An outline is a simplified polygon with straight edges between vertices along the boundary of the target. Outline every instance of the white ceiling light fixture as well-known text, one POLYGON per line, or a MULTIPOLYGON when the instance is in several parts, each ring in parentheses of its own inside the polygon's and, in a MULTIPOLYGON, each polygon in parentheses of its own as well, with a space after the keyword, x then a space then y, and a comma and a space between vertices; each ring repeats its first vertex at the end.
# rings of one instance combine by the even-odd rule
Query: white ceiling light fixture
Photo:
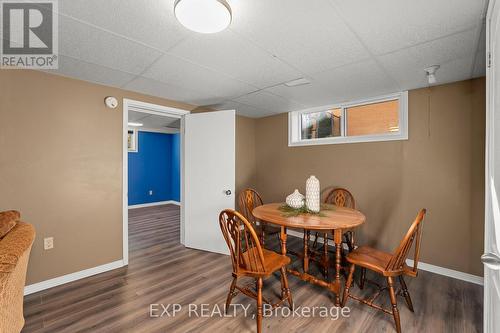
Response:
POLYGON ((435 84, 437 81, 435 74, 436 72, 440 67, 439 65, 434 65, 429 67, 424 69, 424 70, 426 73, 429 85, 430 84, 435 84))
POLYGON ((142 123, 132 122, 128 122, 128 126, 135 127, 140 127, 144 125, 142 123))
POLYGON ((219 32, 227 28, 231 22, 232 18, 232 12, 228 3, 224 0, 176 0, 174 4, 174 12, 177 19, 183 26, 193 31, 201 33, 214 33, 219 32))

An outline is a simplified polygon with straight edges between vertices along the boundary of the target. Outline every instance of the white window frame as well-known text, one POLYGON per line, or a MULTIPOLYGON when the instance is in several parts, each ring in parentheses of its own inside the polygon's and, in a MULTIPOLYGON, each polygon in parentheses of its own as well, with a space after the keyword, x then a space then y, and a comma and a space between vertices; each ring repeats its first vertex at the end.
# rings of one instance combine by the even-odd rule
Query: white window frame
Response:
POLYGON ((397 93, 361 100, 318 107, 297 111, 289 112, 288 121, 288 147, 299 146, 352 143, 385 141, 408 140, 408 91, 397 93), (345 136, 347 123, 346 112, 347 108, 380 102, 390 101, 392 100, 399 100, 399 130, 396 132, 368 135, 352 136, 345 136), (342 118, 341 127, 341 136, 335 137, 304 139, 301 138, 301 116, 304 114, 331 110, 334 109, 341 109, 342 118))

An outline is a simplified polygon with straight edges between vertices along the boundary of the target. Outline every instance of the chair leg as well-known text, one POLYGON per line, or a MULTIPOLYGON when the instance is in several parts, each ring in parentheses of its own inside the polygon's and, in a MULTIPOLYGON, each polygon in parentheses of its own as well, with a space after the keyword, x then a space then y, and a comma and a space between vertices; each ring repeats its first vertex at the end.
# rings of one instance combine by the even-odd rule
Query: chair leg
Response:
POLYGON ((360 282, 359 286, 361 290, 364 289, 364 286, 366 278, 366 268, 362 268, 361 271, 360 282))
POLYGON ((349 296, 349 290, 352 284, 353 280, 353 276, 355 269, 355 265, 353 264, 351 264, 349 269, 349 273, 344 290, 343 295, 341 306, 344 307, 349 296))
POLYGON ((230 286, 230 288, 226 301, 225 312, 227 313, 229 307, 231 303, 231 301, 234 295, 234 291, 236 286, 237 281, 237 277, 235 276, 234 275, 232 282, 230 286))
POLYGON ((397 333, 401 333, 401 327, 399 311, 397 307, 397 302, 396 295, 394 289, 394 287, 393 278, 389 276, 387 279, 389 290, 392 307, 392 312, 394 319, 397 333))
POLYGON ((328 246, 328 234, 326 233, 324 233, 323 237, 324 237, 323 256, 324 256, 323 263, 324 264, 323 271, 325 278, 328 278, 328 267, 329 263, 328 246))
POLYGON ((349 231, 344 234, 346 242, 347 245, 349 250, 347 251, 352 252, 354 249, 354 235, 353 231, 349 231))
POLYGON ((314 250, 315 249, 317 248, 317 246, 319 233, 317 231, 315 234, 315 238, 312 246, 314 250))
POLYGON ((412 302, 408 289, 403 276, 399 276, 399 280, 402 288, 403 293, 403 297, 404 296, 409 309, 410 309, 410 311, 414 312, 414 308, 412 302))
POLYGON ((263 308, 262 289, 263 281, 261 277, 257 279, 256 287, 257 291, 257 319, 256 317, 257 323, 257 332, 260 333, 262 332, 262 324, 263 308))
POLYGON ((290 309, 294 308, 292 296, 291 291, 290 292, 285 266, 280 269, 281 274, 282 288, 282 299, 287 298, 288 300, 289 305, 290 309))
POLYGON ((263 248, 264 248, 265 238, 265 228, 264 224, 261 223, 261 231, 259 236, 259 240, 263 248))

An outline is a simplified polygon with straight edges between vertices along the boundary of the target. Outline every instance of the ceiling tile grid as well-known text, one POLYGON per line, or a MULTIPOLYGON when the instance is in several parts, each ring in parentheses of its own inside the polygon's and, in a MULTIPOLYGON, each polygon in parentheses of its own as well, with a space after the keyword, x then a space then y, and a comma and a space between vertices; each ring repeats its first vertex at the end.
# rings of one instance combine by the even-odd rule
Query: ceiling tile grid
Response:
POLYGON ((82 80, 93 82, 100 84, 116 87, 121 87, 135 78, 135 75, 117 70, 76 59, 62 55, 58 56, 59 68, 56 70, 44 70, 49 73, 54 73, 69 77, 78 78, 82 80))
POLYGON ((105 31, 72 19, 60 15, 59 22, 59 53, 63 55, 82 60, 99 65, 135 74, 140 74, 163 53, 156 50, 117 36, 105 31))
POLYGON ((227 76, 217 71, 212 70, 169 54, 165 54, 141 75, 165 83, 215 96, 229 99, 235 97, 257 90, 258 88, 227 76))
POLYGON ((276 113, 275 111, 271 110, 258 108, 245 104, 234 101, 226 101, 216 104, 208 105, 212 108, 218 110, 237 110, 238 114, 249 117, 263 117, 271 115, 276 113))
POLYGON ((302 77, 301 73, 269 53, 251 43, 247 42, 230 30, 227 30, 215 35, 199 35, 195 37, 186 39, 171 49, 169 53, 179 57, 234 77, 240 80, 254 85, 259 88, 264 88, 302 77))
POLYGON ((382 70, 378 63, 373 60, 369 60, 341 67, 313 75, 314 80, 326 87, 331 94, 331 103, 347 101, 353 99, 367 98, 400 91, 400 87, 395 83, 393 79, 382 70))
POLYGON ((183 88, 178 87, 154 80, 138 76, 133 79, 133 80, 122 86, 124 89, 138 92, 149 95, 156 96, 172 100, 181 101, 186 101, 198 98, 199 94, 198 92, 194 92, 183 88))
POLYGON ((231 29, 236 31, 258 45, 307 74, 313 73, 368 58, 369 55, 355 37, 343 23, 326 0, 316 1, 276 0, 274 1, 251 1, 239 2, 235 11, 231 29))
POLYGON ((444 83, 443 76, 450 75, 446 72, 448 67, 443 66, 447 63, 459 59, 467 59, 468 61, 462 63, 466 66, 459 71, 466 77, 470 74, 476 52, 474 50, 477 31, 481 27, 476 28, 415 46, 377 57, 388 73, 397 81, 399 85, 405 89, 410 89, 425 86, 427 82, 424 69, 432 65, 440 65, 441 67, 437 72, 437 77, 440 83, 444 83))
POLYGON ((172 47, 187 37, 197 35, 186 29, 175 19, 173 11, 173 1, 159 0, 59 0, 59 11, 62 15, 82 21, 103 29, 117 34, 134 41, 162 51, 167 51, 172 47))
POLYGON ((284 98, 262 90, 256 92, 245 95, 238 98, 234 99, 234 101, 252 106, 260 109, 277 110, 286 110, 290 111, 299 110, 304 108, 304 106, 289 99, 284 98))
POLYGON ((173 1, 156 0, 59 0, 59 29, 60 69, 50 72, 197 105, 236 109, 239 114, 256 117, 415 88, 427 86, 424 68, 435 64, 442 65, 437 74, 438 84, 484 76, 486 63, 484 19, 487 0, 384 0, 374 1, 352 0, 318 0, 312 1, 292 0, 254 1, 228 0, 232 8, 233 18, 230 28, 223 32, 211 35, 199 34, 189 31, 179 24, 173 15, 173 1), (302 77, 309 79, 311 84, 287 88, 283 83, 302 77))
POLYGON ((338 10, 340 14, 344 18, 373 53, 377 55, 383 54, 435 39, 473 27, 480 23, 487 0, 421 0, 417 1, 411 0, 380 0, 376 1, 354 0, 347 1, 343 0, 330 0, 338 10))

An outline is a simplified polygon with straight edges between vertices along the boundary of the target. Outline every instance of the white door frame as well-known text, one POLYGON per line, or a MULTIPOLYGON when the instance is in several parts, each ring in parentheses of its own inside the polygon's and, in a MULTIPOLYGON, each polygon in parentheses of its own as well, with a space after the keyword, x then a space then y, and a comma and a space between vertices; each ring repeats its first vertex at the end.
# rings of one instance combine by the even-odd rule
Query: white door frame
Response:
MULTIPOLYGON (((128 237, 128 111, 135 111, 163 116, 166 116, 181 119, 181 126, 180 130, 181 138, 181 171, 180 190, 181 206, 182 208, 183 194, 184 172, 183 173, 184 155, 183 143, 184 141, 184 135, 183 126, 184 128, 183 116, 190 113, 190 111, 148 103, 140 101, 128 99, 123 99, 123 123, 122 136, 123 140, 122 147, 122 155, 123 159, 122 166, 122 184, 123 188, 122 205, 123 227, 123 265, 128 265, 129 260, 128 237)), ((181 216, 181 230, 183 221, 181 216)))
MULTIPOLYGON (((496 129, 499 125, 495 118, 495 111, 496 101, 500 96, 499 92, 494 90, 499 79, 495 74, 495 70, 493 66, 500 66, 494 62, 499 59, 499 55, 495 53, 491 54, 492 50, 492 43, 498 43, 497 28, 499 24, 500 17, 499 10, 499 2, 495 0, 490 0, 487 15, 486 46, 487 44, 486 55, 486 119, 485 182, 485 255, 490 254, 499 255, 492 250, 491 237, 497 241, 499 229, 495 224, 498 219, 498 195, 495 188, 495 177, 499 177, 495 156, 498 152, 498 142, 496 146, 494 134, 496 129), (493 232, 497 234, 492 236, 493 232)), ((483 302, 484 306, 483 327, 485 332, 492 332, 498 328, 498 323, 490 317, 497 318, 498 314, 493 312, 491 305, 497 300, 498 294, 493 280, 495 277, 490 276, 495 268, 484 268, 484 298, 483 302)), ((487 262, 487 258, 483 256, 483 262, 487 262)))

